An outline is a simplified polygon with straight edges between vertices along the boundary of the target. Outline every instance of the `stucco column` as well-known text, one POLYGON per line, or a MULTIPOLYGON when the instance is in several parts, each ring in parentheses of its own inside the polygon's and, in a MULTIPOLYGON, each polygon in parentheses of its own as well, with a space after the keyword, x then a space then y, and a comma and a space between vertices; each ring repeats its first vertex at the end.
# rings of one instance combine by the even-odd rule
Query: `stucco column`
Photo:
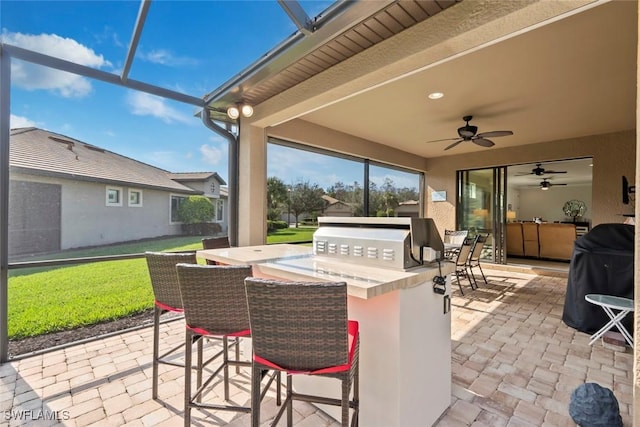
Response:
POLYGON ((265 129, 243 122, 240 127, 239 150, 239 171, 238 242, 238 246, 259 245, 266 243, 266 136, 265 129))

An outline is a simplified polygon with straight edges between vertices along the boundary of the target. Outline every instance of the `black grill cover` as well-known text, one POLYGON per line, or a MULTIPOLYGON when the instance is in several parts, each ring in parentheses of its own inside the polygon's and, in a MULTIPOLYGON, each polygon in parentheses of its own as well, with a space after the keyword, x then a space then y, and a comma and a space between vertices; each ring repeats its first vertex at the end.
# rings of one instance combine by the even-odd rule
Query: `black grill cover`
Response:
MULTIPOLYGON (((590 303, 584 299, 585 295, 591 293, 618 296, 634 299, 634 239, 635 229, 634 225, 618 224, 600 224, 575 241, 574 248, 570 264, 565 302, 562 319, 567 325, 580 331, 592 334, 598 330, 610 320, 601 307, 590 303)), ((624 321, 625 327, 632 333, 632 316, 630 313, 624 321)), ((615 327, 611 330, 617 331, 615 327)))

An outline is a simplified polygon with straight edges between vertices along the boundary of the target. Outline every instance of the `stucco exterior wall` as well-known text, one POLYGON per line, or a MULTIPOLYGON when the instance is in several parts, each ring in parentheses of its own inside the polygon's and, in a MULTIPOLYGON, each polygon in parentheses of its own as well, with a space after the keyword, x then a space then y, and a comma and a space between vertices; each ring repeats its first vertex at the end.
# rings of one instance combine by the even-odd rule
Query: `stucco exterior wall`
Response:
POLYGON ((106 184, 27 175, 13 172, 11 179, 51 183, 61 185, 61 249, 65 249, 105 244, 181 233, 180 224, 170 224, 170 196, 168 192, 156 190, 135 188, 143 193, 142 207, 129 207, 126 198, 128 187, 121 187, 124 195, 122 206, 106 206, 106 184))
POLYGON ((635 161, 636 151, 635 130, 610 134, 589 136, 584 137, 502 149, 491 149, 468 155, 455 155, 428 159, 426 175, 426 216, 434 219, 440 231, 455 227, 456 171, 505 165, 587 157, 593 157, 592 209, 590 215, 592 226, 602 223, 622 222, 621 213, 629 211, 622 203, 621 194, 621 176, 635 177, 635 161), (447 202, 432 202, 431 191, 447 191, 447 202))

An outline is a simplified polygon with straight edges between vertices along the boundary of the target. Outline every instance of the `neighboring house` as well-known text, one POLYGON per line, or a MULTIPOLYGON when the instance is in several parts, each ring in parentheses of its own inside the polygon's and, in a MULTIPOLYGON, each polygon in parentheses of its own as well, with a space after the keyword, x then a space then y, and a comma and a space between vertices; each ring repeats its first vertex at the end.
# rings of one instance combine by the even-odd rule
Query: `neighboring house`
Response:
POLYGON ((218 174, 214 172, 174 174, 164 170, 66 136, 35 128, 11 129, 10 150, 9 251, 10 255, 46 252, 82 247, 94 246, 161 236, 181 234, 181 226, 176 217, 178 206, 181 200, 191 195, 202 194, 212 199, 216 207, 215 221, 220 222, 223 230, 227 230, 226 191, 222 191, 221 186, 226 184, 218 174))
MULTIPOLYGON (((171 179, 196 191, 200 194, 203 194, 212 200, 215 210, 213 221, 218 223, 222 226, 222 231, 226 232, 227 228, 227 203, 225 203, 228 194, 225 181, 215 172, 192 172, 188 173, 172 173, 168 174, 171 179)), ((175 196, 174 199, 179 199, 179 196, 175 196)))
POLYGON ((419 217, 419 202, 414 200, 407 200, 409 201, 400 202, 398 206, 394 211, 396 217, 419 217))
POLYGON ((323 210, 323 216, 349 217, 353 216, 353 209, 351 205, 347 203, 334 198, 327 195, 323 195, 322 198, 326 203, 325 207, 323 210))

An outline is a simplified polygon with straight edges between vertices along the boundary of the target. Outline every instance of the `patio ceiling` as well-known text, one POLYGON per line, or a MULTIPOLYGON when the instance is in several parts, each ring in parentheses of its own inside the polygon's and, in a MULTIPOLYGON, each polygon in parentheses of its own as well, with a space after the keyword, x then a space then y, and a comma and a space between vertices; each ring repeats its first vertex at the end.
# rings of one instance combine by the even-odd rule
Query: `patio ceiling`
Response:
MULTIPOLYGON (((431 140, 455 137, 465 115, 474 115, 471 124, 478 125, 479 131, 512 130, 515 135, 494 139, 495 149, 635 129, 637 21, 637 2, 623 1, 573 2, 573 9, 557 19, 540 22, 536 27, 510 34, 500 41, 476 48, 469 48, 446 58, 400 76, 391 74, 387 80, 363 90, 358 87, 311 106, 282 108, 279 115, 258 114, 259 125, 273 126, 296 118, 427 158, 468 153, 487 149, 465 142, 450 150, 443 151, 450 142, 425 143, 431 140), (444 98, 436 101, 429 100, 427 94, 435 91, 444 93, 444 98)), ((435 18, 441 26, 444 20, 452 26, 461 25, 460 14, 465 2, 460 2, 439 13, 435 18)), ((269 89, 269 83, 239 86, 228 93, 237 96, 256 94, 269 89)), ((295 95, 296 86, 291 85, 293 95, 280 94, 266 101, 274 104, 295 95)), ((532 7, 538 7, 538 2, 521 2, 532 7)), ((273 78, 282 78, 288 71, 284 71, 273 78)), ((541 160, 549 160, 541 152, 541 160)))

